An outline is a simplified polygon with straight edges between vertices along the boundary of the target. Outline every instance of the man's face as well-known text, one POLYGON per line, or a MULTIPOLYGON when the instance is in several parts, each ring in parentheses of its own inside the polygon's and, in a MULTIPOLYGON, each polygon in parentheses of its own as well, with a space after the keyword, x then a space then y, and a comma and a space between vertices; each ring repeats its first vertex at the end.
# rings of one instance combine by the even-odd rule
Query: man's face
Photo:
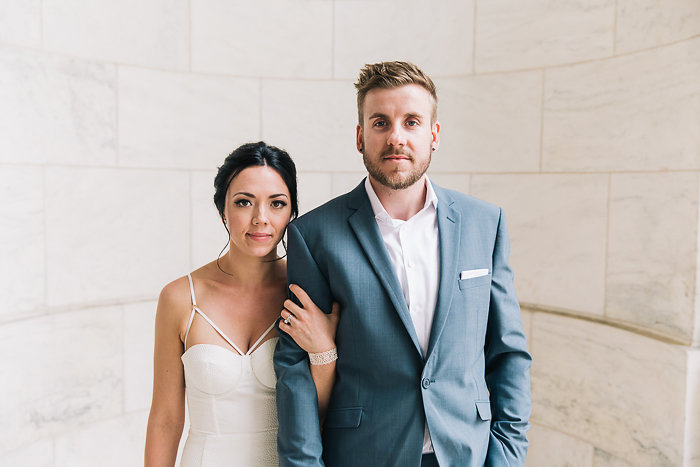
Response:
POLYGON ((430 164, 432 148, 438 149, 440 123, 431 121, 434 103, 431 94, 419 85, 412 84, 390 89, 375 88, 367 93, 364 100, 362 125, 357 126, 357 148, 363 155, 363 161, 371 177, 382 185, 395 190, 409 187, 422 178, 430 164))

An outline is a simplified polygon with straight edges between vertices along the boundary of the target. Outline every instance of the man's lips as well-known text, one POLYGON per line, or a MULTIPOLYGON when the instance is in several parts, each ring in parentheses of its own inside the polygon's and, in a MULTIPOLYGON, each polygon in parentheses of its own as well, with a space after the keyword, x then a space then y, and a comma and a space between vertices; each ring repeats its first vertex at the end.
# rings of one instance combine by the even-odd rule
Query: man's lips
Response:
POLYGON ((411 157, 407 155, 403 154, 387 154, 383 156, 384 161, 385 160, 392 160, 396 161, 403 160, 411 160, 411 157))

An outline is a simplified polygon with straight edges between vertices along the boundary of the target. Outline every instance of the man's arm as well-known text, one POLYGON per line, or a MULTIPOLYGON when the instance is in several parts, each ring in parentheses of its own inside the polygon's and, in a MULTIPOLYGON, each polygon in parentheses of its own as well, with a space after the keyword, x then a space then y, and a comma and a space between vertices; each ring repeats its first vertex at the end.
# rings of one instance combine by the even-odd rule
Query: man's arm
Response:
MULTIPOLYGON (((279 342, 275 351, 274 361, 277 378, 276 392, 279 424, 278 438, 279 466, 296 466, 300 467, 323 466, 321 434, 316 390, 310 371, 306 352, 298 346, 288 334, 280 331, 279 342)), ((304 239, 293 223, 288 226, 287 281, 301 286, 321 309, 330 310, 332 301, 328 284, 311 255, 304 239)))
POLYGON ((513 284, 513 274, 508 263, 510 245, 504 216, 501 210, 493 256, 491 297, 485 348, 486 380, 490 395, 492 415, 490 441, 485 466, 524 466, 528 443, 526 436, 531 408, 530 379, 529 373, 531 357, 526 348, 526 340, 523 332, 519 306, 513 284))

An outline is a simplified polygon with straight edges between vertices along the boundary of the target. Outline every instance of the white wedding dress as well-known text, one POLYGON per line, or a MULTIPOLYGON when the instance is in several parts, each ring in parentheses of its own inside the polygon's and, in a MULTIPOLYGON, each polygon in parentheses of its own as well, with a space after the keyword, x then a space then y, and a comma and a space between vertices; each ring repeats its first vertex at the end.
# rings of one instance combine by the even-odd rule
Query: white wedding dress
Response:
POLYGON ((274 327, 274 322, 245 354, 197 307, 192 279, 188 274, 193 306, 185 337, 185 351, 181 358, 184 366, 187 402, 189 409, 190 427, 181 460, 180 467, 215 467, 222 466, 251 467, 278 466, 277 439, 278 422, 276 409, 275 388, 276 379, 272 359, 277 337, 262 342, 274 327), (230 349, 211 344, 195 344, 187 349, 187 337, 196 312, 204 319, 230 344, 230 349))

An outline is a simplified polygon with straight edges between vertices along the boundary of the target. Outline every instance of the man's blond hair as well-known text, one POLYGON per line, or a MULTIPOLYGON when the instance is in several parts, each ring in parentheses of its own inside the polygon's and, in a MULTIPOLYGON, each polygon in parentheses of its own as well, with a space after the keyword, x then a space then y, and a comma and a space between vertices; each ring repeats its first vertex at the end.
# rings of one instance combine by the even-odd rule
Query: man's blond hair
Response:
POLYGON ((357 92, 358 121, 361 126, 363 123, 363 107, 366 94, 371 90, 377 88, 390 89, 412 84, 419 85, 428 91, 431 95, 433 99, 433 111, 431 117, 432 122, 436 122, 437 112, 437 96, 435 86, 431 78, 413 63, 401 61, 391 61, 372 64, 366 64, 361 70, 357 82, 354 84, 357 92))

